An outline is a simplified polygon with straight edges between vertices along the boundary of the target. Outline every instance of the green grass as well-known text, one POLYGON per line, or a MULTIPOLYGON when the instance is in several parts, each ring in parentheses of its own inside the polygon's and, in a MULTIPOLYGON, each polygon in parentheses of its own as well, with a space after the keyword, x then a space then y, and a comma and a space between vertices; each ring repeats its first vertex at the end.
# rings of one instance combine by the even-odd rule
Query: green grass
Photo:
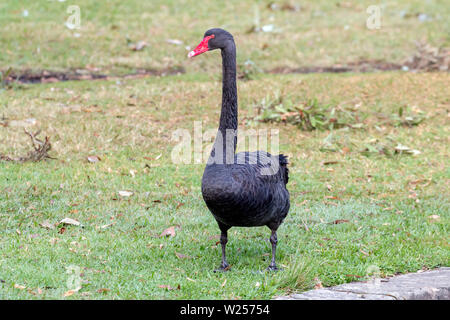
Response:
MULTIPOLYGON (((448 137, 447 112, 449 97, 445 89, 449 74, 441 73, 408 74, 402 73, 375 74, 260 76, 256 80, 239 83, 241 129, 278 128, 280 132, 280 151, 290 156, 290 172, 291 211, 279 231, 278 262, 285 270, 277 273, 265 272, 270 256, 269 230, 265 228, 233 228, 229 235, 228 254, 231 272, 217 274, 212 271, 220 263, 219 229, 201 198, 200 183, 204 164, 174 165, 169 157, 176 142, 171 140, 172 131, 182 128, 192 131, 194 121, 203 120, 203 130, 216 128, 219 114, 220 82, 198 74, 137 80, 76 82, 27 86, 4 91, 0 97, 1 113, 8 119, 36 118, 37 124, 27 129, 41 128, 52 139, 54 160, 37 163, 0 163, 0 217, 1 233, 0 298, 135 299, 271 298, 275 295, 311 288, 318 281, 327 286, 364 279, 369 271, 378 268, 383 276, 449 265, 448 137), (365 120, 363 129, 352 129, 303 131, 291 124, 255 122, 256 108, 265 96, 264 87, 297 105, 314 98, 322 104, 352 106, 357 105, 365 120), (422 152, 416 156, 395 154, 391 156, 361 153, 367 140, 389 138, 422 152), (423 122, 411 128, 385 122, 383 115, 395 114, 400 106, 419 107, 427 116, 423 122), (55 223, 66 217, 79 220, 85 227, 68 226, 63 234, 38 226, 46 220, 55 223), (67 267, 81 267, 82 289, 68 297, 63 296, 69 289, 67 267), (320 147, 330 132, 339 137, 340 147, 336 152, 322 152, 320 147), (175 225, 175 237, 160 237, 161 232, 175 225), (130 190, 135 193, 128 199, 118 196, 119 190, 130 190), (89 164, 87 155, 99 155, 102 161, 89 164), (326 161, 337 161, 329 165, 322 165, 326 161)), ((0 154, 23 155, 31 148, 22 127, 0 127, 0 154)))

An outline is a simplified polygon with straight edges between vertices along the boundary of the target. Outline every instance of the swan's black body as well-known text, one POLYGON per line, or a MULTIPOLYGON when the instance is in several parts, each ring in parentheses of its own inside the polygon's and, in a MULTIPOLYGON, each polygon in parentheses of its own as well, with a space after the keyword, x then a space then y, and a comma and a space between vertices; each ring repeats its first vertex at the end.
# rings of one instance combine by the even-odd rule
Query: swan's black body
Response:
POLYGON ((270 160, 271 155, 263 151, 239 153, 235 157, 235 162, 240 157, 245 157, 245 164, 211 164, 206 166, 202 181, 202 195, 207 206, 218 222, 230 227, 235 226, 245 227, 277 225, 281 224, 289 211, 289 194, 286 188, 287 176, 286 159, 283 155, 274 157, 281 165, 276 173, 271 175, 261 175, 261 169, 265 168, 269 169, 271 165, 263 165, 270 160), (264 157, 267 161, 257 159, 257 156, 264 157))
POLYGON ((193 51, 190 56, 196 55, 205 51, 220 48, 222 54, 223 76, 222 107, 218 132, 212 152, 202 178, 202 195, 207 206, 217 221, 221 230, 222 262, 220 269, 227 270, 229 266, 226 260, 225 251, 227 240, 227 230, 234 226, 244 227, 267 226, 273 231, 270 240, 272 244, 272 261, 268 269, 276 270, 275 254, 277 239, 276 231, 286 216, 290 207, 289 193, 286 187, 288 179, 287 157, 283 155, 273 156, 264 151, 236 153, 237 119, 236 58, 235 44, 232 35, 221 29, 210 29, 205 34, 207 49, 203 40, 196 50, 203 45, 199 52, 193 51))

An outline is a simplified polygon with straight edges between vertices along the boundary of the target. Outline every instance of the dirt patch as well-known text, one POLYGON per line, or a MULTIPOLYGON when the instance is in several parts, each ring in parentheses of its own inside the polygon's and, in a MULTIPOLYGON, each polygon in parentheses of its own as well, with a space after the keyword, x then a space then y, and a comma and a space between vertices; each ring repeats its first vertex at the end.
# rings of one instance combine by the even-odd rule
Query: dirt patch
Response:
MULTIPOLYGON (((448 72, 450 69, 450 49, 442 47, 434 47, 423 41, 421 42, 416 42, 416 49, 414 53, 400 63, 389 62, 382 60, 370 60, 364 59, 344 64, 338 64, 330 66, 305 66, 292 68, 282 66, 264 72, 274 74, 280 74, 299 73, 303 74, 314 73, 336 73, 353 72, 357 73, 400 70, 409 71, 441 71, 448 72)), ((14 82, 25 84, 42 83, 49 83, 65 81, 94 80, 103 79, 108 80, 112 79, 131 78, 140 78, 152 76, 165 76, 185 73, 184 67, 179 66, 160 69, 140 69, 133 73, 122 75, 111 75, 96 73, 86 69, 78 69, 65 72, 47 71, 49 70, 37 71, 26 70, 21 72, 8 70, 4 74, 6 75, 2 82, 6 84, 14 82)), ((260 73, 265 71, 258 68, 252 64, 240 66, 239 79, 250 79, 253 73, 260 73)))
POLYGON ((333 73, 356 72, 363 72, 386 71, 398 70, 402 69, 402 65, 394 63, 387 62, 380 60, 362 60, 344 65, 340 64, 332 66, 308 66, 296 68, 282 67, 278 67, 273 69, 268 72, 270 73, 277 74, 300 73, 333 73))
POLYGON ((13 71, 10 72, 5 80, 5 83, 17 82, 24 84, 47 83, 51 83, 65 81, 96 80, 103 79, 110 80, 108 79, 129 78, 139 78, 151 76, 165 76, 185 73, 185 69, 179 66, 177 67, 173 67, 161 69, 140 69, 133 73, 122 75, 109 75, 96 73, 83 69, 72 70, 65 72, 44 70, 40 71, 25 70, 21 72, 13 71))
POLYGON ((268 71, 270 73, 280 74, 295 73, 325 73, 362 72, 391 71, 396 70, 434 72, 435 71, 450 71, 450 49, 442 47, 434 47, 424 41, 421 41, 416 43, 416 50, 411 56, 407 58, 401 63, 394 63, 381 60, 361 60, 345 64, 339 64, 332 66, 308 66, 296 68, 282 67, 278 67, 268 71))

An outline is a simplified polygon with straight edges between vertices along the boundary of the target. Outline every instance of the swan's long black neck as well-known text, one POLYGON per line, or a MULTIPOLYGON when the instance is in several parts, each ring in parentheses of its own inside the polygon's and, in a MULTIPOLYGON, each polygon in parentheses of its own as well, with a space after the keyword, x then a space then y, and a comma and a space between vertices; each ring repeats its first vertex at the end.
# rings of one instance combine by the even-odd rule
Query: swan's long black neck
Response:
POLYGON ((223 159, 223 163, 228 163, 234 156, 236 150, 237 138, 238 114, 237 92, 236 79, 236 50, 234 41, 229 41, 225 47, 221 50, 223 71, 222 86, 222 106, 218 132, 211 155, 211 157, 215 157, 223 159), (222 157, 220 157, 219 150, 222 150, 222 157))

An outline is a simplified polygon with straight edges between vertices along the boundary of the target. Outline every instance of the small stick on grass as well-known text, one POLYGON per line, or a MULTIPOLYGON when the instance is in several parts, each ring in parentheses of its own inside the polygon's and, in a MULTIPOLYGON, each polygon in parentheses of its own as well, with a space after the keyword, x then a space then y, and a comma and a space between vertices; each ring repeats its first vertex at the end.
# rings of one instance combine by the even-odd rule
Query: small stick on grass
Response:
POLYGON ((18 157, 16 158, 7 156, 0 154, 0 160, 6 161, 21 162, 38 162, 47 159, 56 159, 48 155, 48 153, 51 149, 51 144, 48 136, 46 136, 44 142, 36 137, 40 134, 40 130, 33 134, 34 133, 29 132, 24 128, 25 133, 29 136, 32 142, 33 148, 34 150, 30 151, 26 156, 18 157))

